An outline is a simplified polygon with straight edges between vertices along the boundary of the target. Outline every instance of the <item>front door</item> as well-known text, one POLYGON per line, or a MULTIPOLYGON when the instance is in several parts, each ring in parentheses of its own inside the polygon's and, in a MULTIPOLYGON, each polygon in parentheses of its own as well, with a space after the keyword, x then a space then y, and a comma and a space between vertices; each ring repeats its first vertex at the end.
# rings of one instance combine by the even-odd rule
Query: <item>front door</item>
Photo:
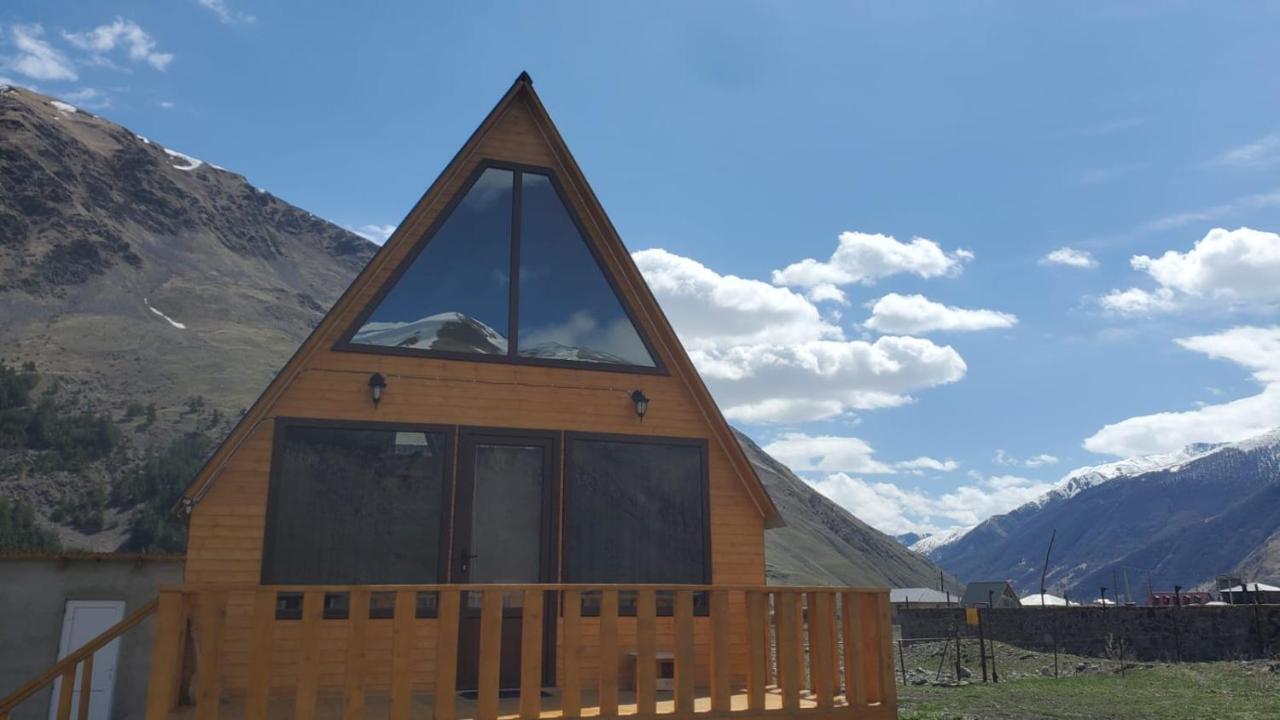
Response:
MULTIPOLYGON (((122 601, 67 600, 66 604, 58 653, 59 660, 73 652, 122 620, 126 604, 122 601)), ((95 653, 90 688, 88 720, 107 720, 111 715, 111 706, 120 640, 116 639, 95 653)), ((81 688, 83 684, 83 664, 77 666, 77 672, 70 706, 73 710, 79 707, 81 688)), ((54 682, 49 713, 50 720, 55 720, 62 679, 54 682)))
MULTIPOLYGON (((556 581, 554 554, 558 454, 555 434, 516 431, 464 430, 460 438, 451 576, 454 583, 493 584, 529 584, 556 581)), ((508 593, 504 599, 500 665, 500 688, 519 688, 523 600, 521 593, 508 593)), ((481 594, 464 594, 459 640, 458 689, 475 690, 478 676, 481 594)), ((544 607, 544 683, 553 682, 555 608, 549 604, 544 607)))

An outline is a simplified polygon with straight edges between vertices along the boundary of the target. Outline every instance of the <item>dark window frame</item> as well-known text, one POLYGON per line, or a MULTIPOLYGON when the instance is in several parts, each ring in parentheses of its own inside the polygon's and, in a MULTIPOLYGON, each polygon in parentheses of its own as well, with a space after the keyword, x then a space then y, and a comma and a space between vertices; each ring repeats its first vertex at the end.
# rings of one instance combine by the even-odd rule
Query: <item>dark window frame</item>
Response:
MULTIPOLYGON (((563 537, 570 522, 569 511, 569 501, 572 491, 569 480, 574 461, 573 451, 576 441, 600 441, 647 445, 675 445, 698 448, 700 457, 700 475, 702 512, 703 560, 703 576, 698 584, 711 586, 713 574, 709 452, 709 441, 705 438, 697 438, 566 431, 564 435, 561 501, 564 511, 561 523, 561 533, 563 537)), ((572 546, 566 542, 561 548, 561 563, 562 573, 572 566, 572 546)))
POLYGON ((293 427, 364 431, 442 433, 445 437, 443 464, 442 498, 436 571, 438 584, 447 583, 449 576, 449 544, 453 526, 452 498, 456 481, 456 426, 435 424, 287 417, 277 417, 273 423, 272 449, 259 584, 266 586, 282 585, 293 586, 348 584, 344 583, 277 583, 272 577, 276 570, 274 553, 279 523, 274 521, 275 513, 281 510, 279 474, 283 471, 282 462, 285 438, 288 429, 293 427))
POLYGON ((670 375, 668 371, 629 304, 625 301, 613 276, 606 268, 601 257, 568 197, 555 171, 550 168, 484 158, 478 165, 431 225, 333 346, 332 351, 382 354, 581 369, 633 374, 670 375), (511 266, 509 288, 508 346, 506 355, 469 353, 413 348, 388 347, 353 343, 352 339, 433 239, 484 171, 491 168, 513 171, 513 206, 511 248, 511 266), (548 176, 552 186, 586 245, 595 263, 654 363, 653 367, 521 356, 519 352, 519 274, 521 226, 522 174, 526 172, 548 176))

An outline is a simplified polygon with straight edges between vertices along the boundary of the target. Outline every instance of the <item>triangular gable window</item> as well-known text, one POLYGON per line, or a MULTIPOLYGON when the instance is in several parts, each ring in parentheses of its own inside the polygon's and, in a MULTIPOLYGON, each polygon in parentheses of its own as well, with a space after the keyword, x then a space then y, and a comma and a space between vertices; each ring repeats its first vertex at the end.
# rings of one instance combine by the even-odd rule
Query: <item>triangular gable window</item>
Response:
POLYGON ((654 357, 595 256, 550 175, 539 172, 490 167, 483 171, 412 261, 358 323, 347 343, 354 348, 552 364, 656 368, 654 357), (520 268, 512 283, 512 266, 520 268))

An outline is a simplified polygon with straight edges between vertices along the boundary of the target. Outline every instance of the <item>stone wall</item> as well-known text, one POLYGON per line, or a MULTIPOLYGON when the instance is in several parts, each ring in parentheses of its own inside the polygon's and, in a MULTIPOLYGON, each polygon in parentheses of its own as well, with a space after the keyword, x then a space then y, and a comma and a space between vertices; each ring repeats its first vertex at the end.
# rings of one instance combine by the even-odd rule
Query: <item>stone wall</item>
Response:
MULTIPOLYGON (((1200 607, 1139 607, 1001 608, 981 610, 984 636, 1031 650, 1050 652, 1056 647, 1062 652, 1092 656, 1114 655, 1123 643, 1126 658, 1154 661, 1206 661, 1269 657, 1280 654, 1280 605, 1242 606, 1200 607)), ((977 637, 978 627, 965 624, 964 609, 902 609, 898 614, 903 640, 952 637, 957 626, 963 637, 977 637)))
MULTIPOLYGON (((126 616, 156 597, 160 586, 182 584, 183 560, 174 557, 144 558, 118 556, 0 558, 0 698, 52 666, 57 660, 66 600, 124 600, 126 616)), ((122 637, 117 663, 111 716, 113 720, 135 720, 143 717, 154 620, 148 619, 122 637)), ((49 720, 51 689, 44 689, 17 707, 12 720, 49 720)))

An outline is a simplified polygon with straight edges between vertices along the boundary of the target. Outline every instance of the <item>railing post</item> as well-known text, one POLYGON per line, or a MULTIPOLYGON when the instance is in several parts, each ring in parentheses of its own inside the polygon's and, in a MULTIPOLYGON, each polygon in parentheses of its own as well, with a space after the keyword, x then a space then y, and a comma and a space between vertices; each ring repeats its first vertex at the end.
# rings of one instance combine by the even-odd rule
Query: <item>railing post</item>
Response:
POLYGON ((89 654, 81 663, 78 709, 77 714, 78 720, 89 720, 90 698, 92 690, 92 680, 94 661, 94 654, 89 654))
POLYGON ((799 710, 801 674, 802 673, 798 621, 800 593, 782 590, 775 595, 778 644, 777 652, 779 672, 779 684, 781 691, 783 708, 790 711, 799 710))
POLYGON ((691 590, 677 590, 674 594, 674 634, 675 710, 678 714, 687 715, 693 713, 696 675, 695 642, 695 633, 693 619, 693 599, 691 590))
POLYGON ((544 608, 544 592, 539 590, 525 590, 523 594, 519 712, 521 720, 535 720, 541 715, 542 659, 542 649, 544 608))
POLYGON ((198 630, 196 680, 196 720, 218 720, 222 673, 221 666, 223 637, 226 613, 227 595, 226 591, 210 591, 201 594, 197 607, 198 630))
POLYGON ((711 679, 711 704, 713 712, 727 712, 731 710, 731 690, 730 671, 732 659, 729 647, 729 628, 730 624, 729 593, 724 590, 710 590, 709 595, 709 606, 712 630, 711 659, 712 674, 711 679))
POLYGON ((353 589, 349 595, 347 647, 345 671, 343 720, 362 720, 364 714, 365 686, 367 659, 366 654, 370 591, 366 589, 353 589))
POLYGON ((306 590, 303 594, 302 619, 299 628, 299 649, 295 693, 294 711, 295 720, 314 720, 319 682, 320 658, 319 642, 320 638, 320 628, 323 618, 325 594, 323 590, 306 590))
POLYGON ((254 593, 249 676, 245 704, 245 720, 266 720, 268 707, 271 673, 277 595, 276 591, 263 589, 254 593))
POLYGON ((70 720, 72 705, 72 695, 74 690, 76 675, 76 666, 72 665, 63 674, 60 680, 60 686, 56 711, 55 716, 57 720, 70 720))
MULTIPOLYGON (((582 598, 580 590, 567 590, 563 593, 562 606, 562 628, 563 642, 560 650, 563 660, 563 676, 560 680, 562 716, 566 718, 578 718, 581 713, 581 664, 582 650, 581 617, 582 598)), ((601 668, 602 673, 604 664, 602 657, 601 668)))
POLYGON ((809 594, 810 600, 807 619, 811 669, 810 674, 812 688, 816 696, 817 704, 820 708, 830 708, 833 702, 834 627, 832 609, 833 594, 824 590, 809 594))
POLYGON ((617 716, 618 711, 618 665, 619 661, 618 632, 619 590, 608 589, 601 592, 599 616, 600 630, 600 665, 599 676, 600 716, 605 717, 617 716))
POLYGON ((863 635, 861 621, 861 595, 854 591, 842 592, 841 617, 844 651, 844 690, 847 702, 853 708, 865 707, 867 702, 863 651, 863 635))
POLYGON ((876 593, 875 607, 876 609, 877 645, 879 668, 880 698, 882 706, 889 706, 896 709, 897 699, 897 688, 893 670, 891 609, 888 591, 876 593))
POLYGON ((643 715, 652 715, 656 712, 656 591, 650 587, 637 591, 637 608, 636 612, 637 632, 637 664, 636 693, 637 713, 643 715))
POLYGON ((480 633, 478 692, 476 707, 476 720, 496 720, 499 704, 500 678, 501 636, 503 617, 504 593, 500 590, 483 590, 482 595, 482 607, 480 633))
MULTIPOLYGON (((461 591, 450 589, 439 591, 436 630, 436 672, 434 692, 435 704, 434 720, 453 720, 456 712, 457 656, 461 600, 461 591)), ((409 679, 409 663, 412 635, 404 632, 405 628, 412 629, 412 619, 415 613, 415 603, 409 601, 415 594, 411 592, 402 592, 396 597, 396 661, 401 679, 397 681, 393 675, 393 708, 401 709, 402 715, 393 711, 392 720, 408 720, 411 701, 411 691, 409 679), (401 612, 402 597, 406 598, 404 602, 405 612, 401 612)))
POLYGON ((171 711, 176 707, 182 675, 187 622, 185 598, 182 590, 164 589, 159 595, 148 684, 146 720, 166 720, 171 711))
POLYGON ((765 693, 769 678, 768 659, 769 654, 768 601, 769 593, 762 591, 753 590, 746 593, 747 613, 747 626, 749 649, 748 682, 748 706, 750 710, 761 711, 765 710, 765 693))

